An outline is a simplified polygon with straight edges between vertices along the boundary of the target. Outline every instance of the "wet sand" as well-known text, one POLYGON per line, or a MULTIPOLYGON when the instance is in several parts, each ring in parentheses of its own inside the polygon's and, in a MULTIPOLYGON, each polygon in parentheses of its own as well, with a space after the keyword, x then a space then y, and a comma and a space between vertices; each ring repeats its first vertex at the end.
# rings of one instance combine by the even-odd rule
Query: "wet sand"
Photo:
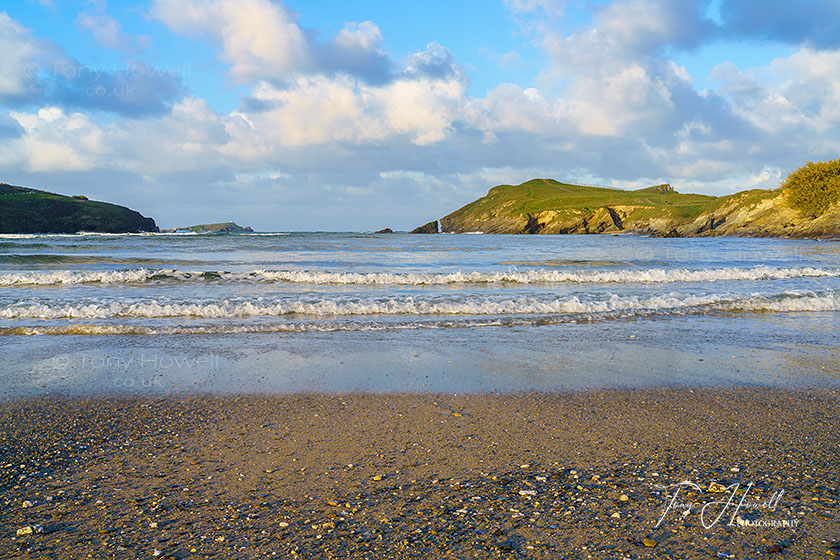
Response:
POLYGON ((307 395, 17 399, 0 402, 0 558, 659 558, 827 558, 840 555, 840 391, 834 390, 672 389, 509 395, 307 395), (659 488, 687 481, 699 486, 684 485, 666 513, 676 488, 659 488))

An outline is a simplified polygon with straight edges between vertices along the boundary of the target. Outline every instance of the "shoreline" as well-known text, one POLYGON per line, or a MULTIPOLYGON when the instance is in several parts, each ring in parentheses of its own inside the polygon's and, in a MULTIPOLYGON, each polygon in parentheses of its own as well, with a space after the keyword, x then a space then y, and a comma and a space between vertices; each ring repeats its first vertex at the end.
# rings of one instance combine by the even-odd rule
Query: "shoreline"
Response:
POLYGON ((145 397, 26 397, 0 402, 0 556, 10 557, 181 558, 494 558, 756 558, 782 551, 797 558, 840 556, 838 521, 840 390, 662 388, 526 394, 324 394, 145 397), (735 516, 731 505, 709 529, 702 526, 738 483, 737 500, 746 504, 735 516), (669 491, 657 487, 688 482, 668 511, 669 491), (711 502, 704 519, 699 511, 711 502))

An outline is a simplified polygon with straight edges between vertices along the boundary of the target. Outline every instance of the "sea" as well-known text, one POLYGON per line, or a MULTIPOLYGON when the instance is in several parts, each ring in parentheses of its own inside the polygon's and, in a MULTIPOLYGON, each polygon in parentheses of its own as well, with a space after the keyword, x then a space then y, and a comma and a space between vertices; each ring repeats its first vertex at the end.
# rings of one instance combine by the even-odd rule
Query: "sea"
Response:
POLYGON ((840 243, 828 241, 736 238, 658 239, 635 235, 432 235, 345 233, 164 234, 79 234, 67 235, 0 235, 0 398, 48 395, 359 392, 422 392, 471 393, 571 391, 607 388, 768 386, 781 388, 840 387, 840 243))

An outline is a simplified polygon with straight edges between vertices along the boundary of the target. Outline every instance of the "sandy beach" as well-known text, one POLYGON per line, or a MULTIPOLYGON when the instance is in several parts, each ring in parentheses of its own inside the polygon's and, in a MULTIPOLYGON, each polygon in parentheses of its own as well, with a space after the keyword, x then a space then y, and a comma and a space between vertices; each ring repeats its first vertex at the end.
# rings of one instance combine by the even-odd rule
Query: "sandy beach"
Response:
POLYGON ((501 395, 380 395, 194 396, 186 398, 43 398, 7 400, 0 405, 0 556, 30 558, 754 558, 766 557, 823 558, 840 555, 837 502, 840 489, 840 392, 833 390, 673 389, 501 395))

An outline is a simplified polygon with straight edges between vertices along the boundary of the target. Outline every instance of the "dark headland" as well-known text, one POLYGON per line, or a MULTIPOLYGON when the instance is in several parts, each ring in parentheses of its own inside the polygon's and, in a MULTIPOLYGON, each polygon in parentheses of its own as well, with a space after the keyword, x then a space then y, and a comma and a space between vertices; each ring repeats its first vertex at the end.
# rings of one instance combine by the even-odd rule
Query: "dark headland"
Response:
POLYGON ((79 232, 122 233, 158 232, 158 228, 154 220, 126 207, 108 203, 89 200, 83 196, 67 196, 46 191, 0 183, 0 234, 21 233, 25 234, 46 233, 75 233, 79 232))

